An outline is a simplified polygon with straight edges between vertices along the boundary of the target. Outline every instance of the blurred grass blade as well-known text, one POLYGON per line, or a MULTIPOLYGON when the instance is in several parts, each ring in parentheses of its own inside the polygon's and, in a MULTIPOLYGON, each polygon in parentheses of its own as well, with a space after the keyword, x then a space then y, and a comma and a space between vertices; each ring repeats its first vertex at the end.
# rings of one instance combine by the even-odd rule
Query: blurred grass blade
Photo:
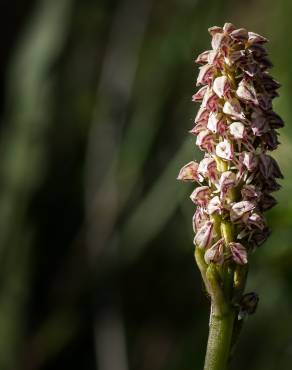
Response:
POLYGON ((32 268, 32 255, 33 227, 29 225, 27 211, 35 191, 43 180, 45 165, 45 158, 47 147, 47 131, 50 121, 52 105, 52 81, 51 70, 62 49, 67 32, 68 22, 70 15, 71 0, 42 0, 38 6, 23 35, 20 40, 12 61, 7 83, 7 109, 5 119, 6 126, 2 133, 1 142, 0 175, 2 180, 0 187, 0 259, 1 269, 0 304, 0 325, 1 329, 0 346, 0 368, 7 370, 17 369, 21 361, 21 339, 25 324, 25 305, 28 289, 29 279, 32 268))
POLYGON ((189 190, 187 186, 183 186, 175 180, 179 170, 186 158, 189 158, 194 152, 191 140, 187 140, 182 146, 160 177, 155 183, 151 189, 126 223, 121 232, 121 257, 127 260, 131 260, 137 257, 143 249, 161 230, 165 225, 189 190))

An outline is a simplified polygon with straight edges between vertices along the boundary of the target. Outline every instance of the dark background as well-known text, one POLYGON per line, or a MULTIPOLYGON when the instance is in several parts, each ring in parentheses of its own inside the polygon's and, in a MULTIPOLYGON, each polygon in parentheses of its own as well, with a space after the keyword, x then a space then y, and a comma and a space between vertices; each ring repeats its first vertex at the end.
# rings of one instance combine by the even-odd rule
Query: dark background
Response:
POLYGON ((282 83, 281 96, 275 102, 275 109, 285 120, 286 126, 280 133, 281 148, 275 154, 285 176, 278 197, 279 205, 267 215, 274 234, 251 258, 248 289, 260 293, 260 304, 256 314, 247 320, 235 355, 232 369, 267 370, 291 369, 292 353, 292 130, 289 122, 292 111, 292 50, 291 21, 292 3, 288 0, 243 1, 203 0, 56 0, 12 1, 0 0, 1 53, 0 64, 0 106, 1 120, 0 143, 0 370, 96 369, 101 370, 202 370, 208 327, 209 303, 193 260, 191 217, 195 209, 188 197, 193 188, 175 181, 181 165, 201 156, 194 146, 194 140, 188 133, 198 107, 191 102, 198 70, 194 58, 211 44, 206 28, 228 21, 264 35, 270 40, 268 47, 274 65, 273 76, 282 83))

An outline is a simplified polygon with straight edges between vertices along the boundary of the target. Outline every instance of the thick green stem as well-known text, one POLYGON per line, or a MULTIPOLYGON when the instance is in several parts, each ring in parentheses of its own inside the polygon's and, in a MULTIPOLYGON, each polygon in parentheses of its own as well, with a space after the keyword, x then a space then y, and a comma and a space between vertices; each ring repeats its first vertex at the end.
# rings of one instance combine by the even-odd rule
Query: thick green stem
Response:
POLYGON ((226 370, 228 366, 229 357, 235 316, 234 312, 231 311, 226 314, 222 316, 214 316, 211 311, 210 322, 210 327, 204 370, 226 370))
MULTIPOLYGON (((237 321, 236 316, 236 309, 234 306, 234 299, 239 299, 244 289, 247 272, 246 266, 238 266, 237 268, 231 263, 225 263, 221 266, 206 263, 204 259, 204 249, 200 248, 196 248, 195 257, 200 270, 207 290, 211 298, 211 311, 209 327, 209 335, 204 370, 227 370, 230 358, 230 354, 239 333, 242 323, 237 321)), ((229 243, 234 241, 235 228, 233 224, 228 220, 216 215, 211 217, 217 237, 223 238, 225 246, 224 252, 228 255, 229 251, 229 243)), ((224 161, 215 156, 218 171, 223 172, 228 170, 229 166, 228 162, 224 161)), ((227 203, 235 202, 237 197, 236 189, 230 189, 227 199, 227 203)))

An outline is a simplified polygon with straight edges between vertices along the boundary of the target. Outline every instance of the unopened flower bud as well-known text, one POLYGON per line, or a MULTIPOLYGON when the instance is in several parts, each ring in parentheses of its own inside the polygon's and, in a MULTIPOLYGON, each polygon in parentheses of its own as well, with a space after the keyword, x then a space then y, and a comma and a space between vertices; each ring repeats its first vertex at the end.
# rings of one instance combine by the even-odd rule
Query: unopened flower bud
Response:
POLYGON ((256 311, 257 305, 258 307, 259 298, 258 294, 254 292, 250 292, 250 293, 245 294, 242 298, 239 304, 240 309, 239 311, 238 318, 239 320, 243 319, 247 316, 252 314, 256 311))

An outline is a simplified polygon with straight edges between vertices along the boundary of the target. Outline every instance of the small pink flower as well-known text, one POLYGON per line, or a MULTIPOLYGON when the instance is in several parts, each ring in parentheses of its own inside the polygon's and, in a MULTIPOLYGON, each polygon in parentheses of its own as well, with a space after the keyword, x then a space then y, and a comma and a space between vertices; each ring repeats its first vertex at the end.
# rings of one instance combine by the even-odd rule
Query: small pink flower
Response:
POLYGON ((245 115, 241 106, 238 100, 234 98, 235 99, 233 99, 226 101, 223 107, 223 112, 228 115, 235 119, 245 119, 245 115))
POLYGON ((196 235, 195 234, 194 243, 195 245, 200 248, 208 248, 210 245, 213 239, 214 235, 213 224, 211 221, 207 221, 198 231, 196 235))
POLYGON ((217 179, 218 175, 217 167, 216 166, 216 162, 214 158, 212 157, 206 157, 200 161, 198 168, 198 172, 204 177, 207 177, 213 180, 217 179))
POLYGON ((208 55, 208 63, 213 65, 217 67, 221 67, 222 63, 222 61, 220 55, 220 51, 218 50, 211 50, 208 55))
POLYGON ((201 67, 200 66, 200 71, 197 80, 197 86, 200 85, 208 84, 211 80, 213 75, 214 69, 215 68, 211 65, 207 64, 201 67))
POLYGON ((254 62, 255 63, 249 62, 251 63, 247 63, 241 62, 240 65, 241 69, 244 71, 248 78, 249 77, 254 77, 258 74, 260 73, 260 68, 258 64, 254 62))
POLYGON ((225 139, 223 141, 216 145, 216 155, 221 158, 227 160, 231 160, 233 157, 233 150, 231 145, 230 142, 225 139))
POLYGON ((246 184, 242 186, 241 193, 244 200, 250 200, 248 201, 254 200, 260 197, 261 195, 261 191, 257 189, 254 185, 248 185, 246 184))
POLYGON ((237 62, 241 61, 245 58, 245 54, 246 55, 244 50, 234 50, 229 53, 228 57, 225 58, 225 62, 231 67, 233 65, 237 62))
POLYGON ((213 27, 208 28, 208 32, 209 32, 211 36, 213 36, 218 33, 222 33, 224 32, 222 28, 217 26, 213 26, 213 27))
POLYGON ((210 194, 210 190, 208 186, 199 186, 201 187, 197 187, 190 196, 191 200, 196 204, 200 206, 207 206, 209 200, 210 194))
POLYGON ((223 29, 226 33, 230 33, 234 31, 236 28, 232 23, 225 23, 223 27, 223 29))
POLYGON ((195 123, 197 123, 201 121, 206 121, 207 123, 209 115, 210 112, 204 107, 200 107, 200 109, 199 109, 195 118, 195 123))
POLYGON ((192 161, 182 167, 177 178, 178 180, 187 181, 192 181, 192 182, 196 181, 201 182, 203 179, 198 172, 198 168, 199 164, 196 162, 192 161))
POLYGON ((233 122, 229 127, 230 134, 236 139, 243 139, 244 137, 245 126, 244 125, 242 122, 233 122))
POLYGON ((198 135, 201 131, 203 131, 207 129, 207 122, 209 121, 203 120, 199 122, 189 131, 189 132, 194 135, 198 135))
POLYGON ((224 238, 220 239, 212 246, 206 251, 204 257, 205 261, 207 264, 214 263, 220 265, 222 265, 224 262, 224 238))
POLYGON ((247 80, 248 79, 242 79, 240 82, 236 91, 237 96, 244 101, 254 103, 252 104, 257 104, 258 102, 257 98, 257 94, 252 82, 247 80))
POLYGON ((207 222, 210 221, 210 220, 207 214, 202 207, 197 207, 197 208, 193 217, 193 229, 195 233, 207 222))
POLYGON ((248 221, 247 221, 249 225, 253 225, 262 230, 266 227, 266 223, 264 217, 261 215, 255 212, 249 216, 248 221))
POLYGON ((215 112, 211 112, 207 123, 207 128, 214 133, 223 133, 225 130, 225 124, 223 115, 220 113, 215 112))
POLYGON ((203 64, 207 63, 208 59, 208 56, 210 52, 209 50, 207 51, 205 51, 198 56, 195 61, 198 64, 203 64))
POLYGON ((250 212, 255 208, 255 204, 249 201, 239 201, 241 202, 234 203, 231 208, 230 213, 230 218, 233 223, 235 223, 239 221, 244 222, 248 219, 250 212))
POLYGON ((229 246, 231 252, 232 258, 233 259, 235 263, 242 265, 247 264, 247 252, 244 246, 240 243, 231 242, 228 246, 229 246))
POLYGON ((208 86, 207 85, 202 87, 192 96, 192 101, 197 102, 202 101, 207 90, 208 90, 208 86))
POLYGON ((223 33, 215 33, 212 38, 212 42, 211 43, 213 50, 223 49, 224 52, 227 48, 228 42, 228 37, 223 33))
POLYGON ((214 145, 214 138, 212 133, 208 130, 204 130, 200 132, 197 137, 196 144, 197 145, 202 149, 206 149, 207 151, 211 151, 214 145))
POLYGON ((270 130, 269 119, 263 115, 261 110, 255 110, 251 115, 251 128, 253 133, 257 136, 261 136, 266 133, 270 130))
POLYGON ((243 152, 242 155, 242 162, 247 169, 248 171, 252 172, 256 170, 258 166, 258 158, 254 153, 250 152, 243 152))
POLYGON ((236 184, 236 174, 231 171, 226 171, 224 172, 223 172, 220 178, 218 186, 218 190, 220 191, 220 197, 224 199, 230 189, 234 188, 236 184))
POLYGON ((249 35, 248 40, 249 44, 250 44, 261 43, 259 44, 267 42, 267 39, 264 37, 256 33, 252 32, 248 32, 248 37, 249 35))
POLYGON ((244 41, 248 40, 248 33, 246 29, 242 28, 234 30, 230 34, 231 38, 237 41, 244 41))
POLYGON ((213 82, 213 89, 216 94, 219 98, 227 97, 230 90, 230 84, 226 76, 222 75, 224 76, 217 77, 213 82))
POLYGON ((207 206, 207 210, 209 215, 211 215, 215 213, 221 214, 222 208, 223 208, 219 196, 214 196, 209 202, 207 206))
POLYGON ((211 111, 215 111, 217 108, 218 102, 218 98, 217 96, 212 89, 208 88, 205 94, 202 102, 202 106, 211 111))

